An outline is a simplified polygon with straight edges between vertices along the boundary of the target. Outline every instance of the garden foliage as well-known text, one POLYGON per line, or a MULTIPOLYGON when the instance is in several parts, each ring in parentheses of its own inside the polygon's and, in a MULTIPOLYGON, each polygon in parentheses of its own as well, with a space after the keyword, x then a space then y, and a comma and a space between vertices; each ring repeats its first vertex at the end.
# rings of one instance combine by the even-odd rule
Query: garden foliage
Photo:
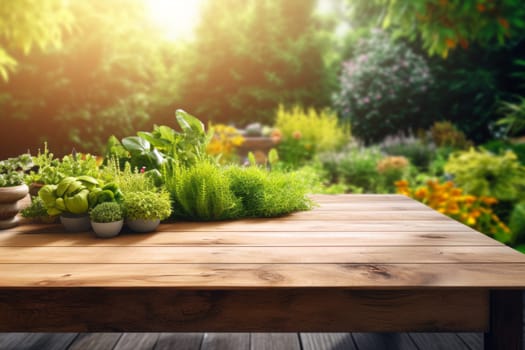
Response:
POLYGON ((493 211, 492 206, 497 203, 497 198, 486 196, 477 196, 465 194, 463 189, 455 186, 452 181, 442 182, 434 180, 429 180, 426 185, 416 188, 411 188, 408 181, 401 180, 396 183, 398 193, 406 195, 419 201, 442 213, 459 221, 504 243, 509 243, 511 238, 510 232, 509 228, 505 225, 493 211))
POLYGON ((388 34, 376 29, 369 37, 358 42, 354 55, 350 60, 344 62, 340 78, 340 90, 335 97, 334 103, 341 117, 351 122, 353 134, 368 143, 381 141, 384 137, 402 132, 414 131, 418 128, 427 127, 430 121, 423 118, 427 97, 433 83, 431 71, 424 57, 416 53, 409 47, 403 43, 393 41, 388 34))
POLYGON ((275 128, 279 133, 280 141, 278 145, 278 149, 281 160, 293 167, 296 167, 311 159, 319 152, 334 151, 350 141, 350 131, 348 126, 340 123, 335 113, 329 110, 323 110, 319 112, 312 108, 306 110, 298 106, 288 109, 281 105, 276 113, 275 128))
POLYGON ((525 167, 520 164, 515 154, 511 151, 507 151, 503 154, 497 155, 482 149, 478 150, 471 148, 471 150, 453 153, 450 157, 445 167, 445 171, 453 176, 455 183, 467 193, 479 196, 488 196, 493 197, 499 200, 512 201, 518 200, 525 192, 525 167))

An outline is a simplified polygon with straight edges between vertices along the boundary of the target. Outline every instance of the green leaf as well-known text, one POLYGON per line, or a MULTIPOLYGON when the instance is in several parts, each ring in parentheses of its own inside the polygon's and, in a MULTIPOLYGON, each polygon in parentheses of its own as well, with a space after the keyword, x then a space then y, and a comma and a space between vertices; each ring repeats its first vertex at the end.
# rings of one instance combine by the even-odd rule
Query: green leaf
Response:
POLYGON ((183 132, 190 134, 205 135, 205 129, 204 125, 200 120, 181 109, 176 110, 176 117, 177 121, 181 128, 183 132))
POLYGON ((150 143, 146 140, 138 136, 131 136, 123 139, 122 138, 122 143, 123 145, 130 153, 135 154, 143 154, 147 153, 150 149, 151 147, 150 143))

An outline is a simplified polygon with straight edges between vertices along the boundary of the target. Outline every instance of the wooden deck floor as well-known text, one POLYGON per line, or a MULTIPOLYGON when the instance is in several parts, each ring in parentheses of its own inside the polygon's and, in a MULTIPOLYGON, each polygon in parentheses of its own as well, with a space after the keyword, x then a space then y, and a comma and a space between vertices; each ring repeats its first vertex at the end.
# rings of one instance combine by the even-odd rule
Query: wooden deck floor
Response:
POLYGON ((385 334, 363 333, 1 333, 0 338, 0 350, 77 350, 81 349, 114 350, 132 349, 137 350, 210 350, 235 349, 246 350, 318 350, 369 349, 373 350, 384 349, 482 349, 483 339, 481 334, 466 333, 462 334, 448 333, 439 334, 433 333, 399 333, 385 334))

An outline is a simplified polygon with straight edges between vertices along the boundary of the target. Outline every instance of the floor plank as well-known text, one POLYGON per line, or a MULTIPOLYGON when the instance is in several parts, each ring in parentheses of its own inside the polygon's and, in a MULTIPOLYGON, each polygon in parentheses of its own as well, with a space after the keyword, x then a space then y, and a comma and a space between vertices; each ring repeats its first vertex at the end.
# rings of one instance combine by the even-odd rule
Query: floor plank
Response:
POLYGON ((299 337, 298 333, 251 333, 251 341, 250 350, 299 350, 301 349, 299 337))
POLYGON ((124 333, 115 346, 114 350, 125 350, 129 349, 140 350, 153 350, 159 338, 160 333, 124 333))
POLYGON ((59 350, 66 349, 74 340, 77 335, 76 333, 0 333, 0 349, 5 350, 59 350))
POLYGON ((380 349, 389 350, 417 350, 417 348, 412 340, 407 333, 352 333, 353 339, 359 350, 376 350, 380 349))
POLYGON ((173 349, 182 350, 199 350, 203 341, 204 333, 161 333, 155 346, 153 350, 169 350, 173 349))
POLYGON ((250 333, 205 333, 201 348, 201 350, 229 350, 233 349, 238 350, 250 350, 250 333))
POLYGON ((426 350, 441 350, 445 349, 464 350, 469 350, 469 347, 460 339, 456 333, 409 333, 410 336, 415 343, 419 349, 426 350))
POLYGON ((112 350, 115 346, 121 337, 123 333, 80 333, 79 335, 67 350, 83 350, 87 349, 108 350, 112 350))
POLYGON ((470 350, 479 350, 483 349, 484 342, 482 333, 458 333, 459 338, 467 345, 470 350))
POLYGON ((300 336, 302 347, 303 350, 357 350, 350 333, 301 333, 300 336))

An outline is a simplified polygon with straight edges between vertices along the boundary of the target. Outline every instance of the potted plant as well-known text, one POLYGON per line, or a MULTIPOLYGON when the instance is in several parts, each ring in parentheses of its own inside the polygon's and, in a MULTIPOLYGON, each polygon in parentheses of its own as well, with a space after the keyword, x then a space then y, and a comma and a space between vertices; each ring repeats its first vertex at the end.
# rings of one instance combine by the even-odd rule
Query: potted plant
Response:
POLYGON ((90 213, 91 225, 97 236, 103 238, 110 238, 118 235, 122 229, 123 223, 123 215, 121 206, 115 202, 106 202, 99 204, 92 209, 90 213))
POLYGON ((141 191, 143 192, 132 192, 126 193, 123 203, 126 216, 126 223, 131 230, 138 232, 150 232, 155 230, 163 219, 167 218, 171 213, 171 203, 169 195, 167 192, 141 191))
POLYGON ((16 216, 20 210, 19 203, 20 200, 27 196, 29 189, 24 183, 23 172, 32 166, 31 155, 25 154, 18 157, 0 161, 0 229, 4 229, 12 227, 16 225, 18 220, 16 216))
POLYGON ((100 182, 91 176, 79 176, 77 177, 67 177, 62 180, 56 185, 45 185, 39 192, 39 196, 43 201, 47 209, 48 215, 60 215, 60 219, 66 230, 72 232, 86 231, 90 230, 91 226, 88 214, 90 208, 94 208, 97 204, 115 201, 120 202, 122 199, 122 194, 116 185, 111 183, 101 187, 100 182))

